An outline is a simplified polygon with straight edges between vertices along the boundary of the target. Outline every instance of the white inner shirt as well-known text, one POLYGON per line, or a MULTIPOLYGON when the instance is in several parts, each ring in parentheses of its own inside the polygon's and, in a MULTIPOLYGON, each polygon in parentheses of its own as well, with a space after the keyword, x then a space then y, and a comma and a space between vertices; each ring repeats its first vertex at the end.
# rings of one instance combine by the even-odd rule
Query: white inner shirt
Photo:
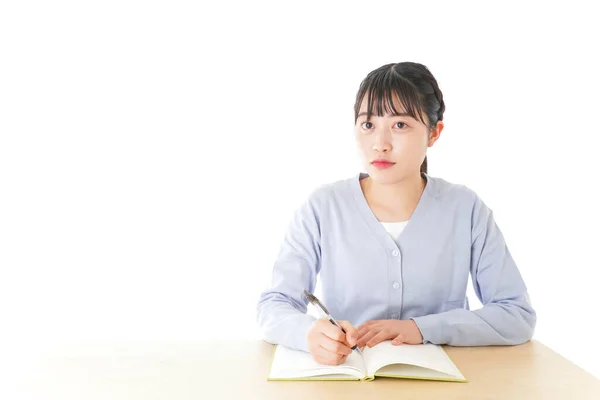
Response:
POLYGON ((400 234, 404 229, 408 222, 409 221, 404 221, 400 222, 380 222, 393 239, 396 240, 400 234))

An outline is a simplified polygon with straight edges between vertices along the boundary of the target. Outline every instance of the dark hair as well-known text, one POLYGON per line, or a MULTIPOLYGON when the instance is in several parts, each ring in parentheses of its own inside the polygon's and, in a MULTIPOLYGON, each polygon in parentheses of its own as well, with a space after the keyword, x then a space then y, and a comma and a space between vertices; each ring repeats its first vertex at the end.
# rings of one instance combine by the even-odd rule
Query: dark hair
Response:
MULTIPOLYGON (((355 114, 355 125, 357 120, 363 98, 367 95, 367 119, 374 113, 379 116, 385 113, 397 114, 399 110, 395 110, 393 95, 397 95, 409 115, 427 125, 430 131, 434 128, 437 122, 442 120, 445 107, 442 94, 434 77, 426 66, 416 62, 403 62, 384 65, 369 73, 361 83, 357 94, 354 108, 355 114), (423 118, 423 113, 427 118, 427 123, 423 118)), ((427 158, 426 156, 420 168, 421 172, 427 173, 427 158)))

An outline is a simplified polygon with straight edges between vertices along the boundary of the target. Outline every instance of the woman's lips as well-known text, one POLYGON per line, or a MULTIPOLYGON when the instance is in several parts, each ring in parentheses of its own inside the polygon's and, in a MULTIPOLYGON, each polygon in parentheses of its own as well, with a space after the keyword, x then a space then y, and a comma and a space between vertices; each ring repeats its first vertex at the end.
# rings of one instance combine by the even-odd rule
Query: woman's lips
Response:
POLYGON ((395 163, 387 161, 381 160, 376 160, 371 163, 375 168, 380 169, 385 169, 390 167, 394 165, 395 163))

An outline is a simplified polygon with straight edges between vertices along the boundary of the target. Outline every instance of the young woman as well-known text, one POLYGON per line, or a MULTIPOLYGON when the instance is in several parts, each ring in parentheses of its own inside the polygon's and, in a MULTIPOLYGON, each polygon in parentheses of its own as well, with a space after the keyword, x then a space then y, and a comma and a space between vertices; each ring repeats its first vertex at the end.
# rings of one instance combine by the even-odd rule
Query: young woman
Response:
POLYGON ((444 100, 436 80, 427 67, 418 63, 404 62, 385 65, 369 73, 360 85, 355 102, 355 136, 366 170, 351 178, 320 186, 295 213, 274 266, 271 285, 260 297, 257 312, 258 322, 266 341, 311 353, 317 362, 333 365, 343 363, 354 345, 371 346, 385 340, 409 344, 432 343, 458 346, 511 345, 523 343, 532 337, 536 322, 536 314, 529 301, 526 286, 493 217, 492 210, 468 187, 428 175, 426 152, 438 139, 443 129, 444 100), (307 301, 303 296, 303 290, 313 293, 318 275, 321 279, 323 303, 346 330, 346 334, 325 319, 316 319, 306 313, 307 301), (482 308, 470 311, 466 293, 469 273, 482 308))

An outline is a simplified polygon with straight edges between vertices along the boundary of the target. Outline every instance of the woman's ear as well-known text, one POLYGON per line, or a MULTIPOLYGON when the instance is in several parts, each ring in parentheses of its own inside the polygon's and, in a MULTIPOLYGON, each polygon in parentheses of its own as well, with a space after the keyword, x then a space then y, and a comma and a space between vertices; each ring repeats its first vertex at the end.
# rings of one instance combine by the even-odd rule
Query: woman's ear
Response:
POLYGON ((428 143, 428 147, 432 147, 434 143, 438 140, 444 127, 444 125, 442 121, 438 121, 435 127, 431 130, 429 139, 428 143))

